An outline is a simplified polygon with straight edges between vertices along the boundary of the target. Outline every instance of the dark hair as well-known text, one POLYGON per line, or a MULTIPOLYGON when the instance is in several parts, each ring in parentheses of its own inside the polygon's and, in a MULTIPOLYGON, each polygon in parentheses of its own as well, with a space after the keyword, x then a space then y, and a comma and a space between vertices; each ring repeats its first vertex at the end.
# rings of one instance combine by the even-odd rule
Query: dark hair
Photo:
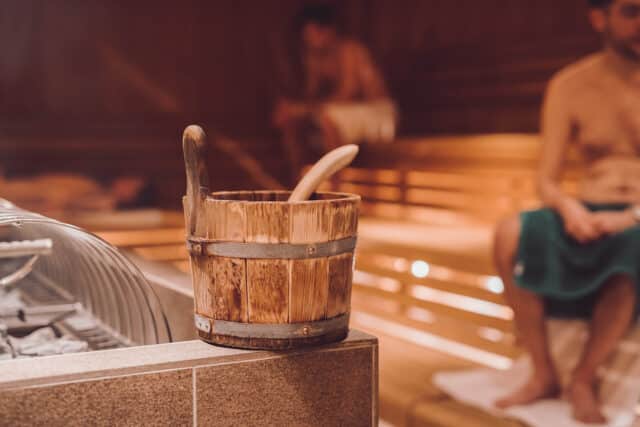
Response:
POLYGON ((306 24, 312 23, 324 27, 328 27, 337 28, 337 16, 335 8, 332 5, 323 3, 306 4, 300 11, 297 16, 296 23, 297 30, 302 30, 306 24))
POLYGON ((588 0, 589 6, 592 8, 605 8, 609 6, 613 3, 614 0, 588 0))

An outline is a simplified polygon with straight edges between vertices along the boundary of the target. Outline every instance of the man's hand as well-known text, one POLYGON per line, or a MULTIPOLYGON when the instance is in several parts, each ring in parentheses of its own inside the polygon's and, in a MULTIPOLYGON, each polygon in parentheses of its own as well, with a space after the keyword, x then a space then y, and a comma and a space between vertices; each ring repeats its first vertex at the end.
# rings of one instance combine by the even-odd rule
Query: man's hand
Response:
POLYGON ((630 211, 605 211, 593 213, 596 228, 603 234, 609 235, 621 232, 636 225, 635 219, 630 211))
POLYGON ((596 220, 595 214, 591 212, 581 203, 574 199, 566 199, 561 205, 559 211, 564 223, 565 232, 581 243, 587 243, 598 239, 605 233, 596 220))

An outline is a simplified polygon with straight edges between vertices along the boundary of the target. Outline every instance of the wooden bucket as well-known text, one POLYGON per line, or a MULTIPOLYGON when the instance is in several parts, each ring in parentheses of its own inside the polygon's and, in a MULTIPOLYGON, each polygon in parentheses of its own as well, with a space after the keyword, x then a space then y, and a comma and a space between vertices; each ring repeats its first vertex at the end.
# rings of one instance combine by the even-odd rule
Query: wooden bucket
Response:
POLYGON ((187 195, 183 200, 187 226, 187 246, 190 253, 195 302, 195 323, 199 336, 207 342, 225 346, 256 349, 285 349, 344 340, 348 332, 352 278, 360 196, 338 193, 315 193, 310 201, 288 203, 289 191, 239 191, 210 193, 205 186, 208 180, 204 159, 205 135, 199 127, 191 126, 185 130, 183 142, 187 175, 187 195))

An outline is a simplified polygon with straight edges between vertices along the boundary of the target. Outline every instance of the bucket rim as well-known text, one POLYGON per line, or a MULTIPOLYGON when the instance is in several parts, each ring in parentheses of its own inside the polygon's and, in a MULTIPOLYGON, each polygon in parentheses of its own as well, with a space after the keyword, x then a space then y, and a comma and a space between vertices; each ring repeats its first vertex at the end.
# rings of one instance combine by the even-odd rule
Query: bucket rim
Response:
POLYGON ((290 195, 293 191, 283 190, 226 190, 224 191, 216 191, 208 193, 206 197, 206 201, 213 201, 217 203, 231 202, 253 204, 269 204, 298 205, 327 203, 342 202, 346 201, 356 203, 361 201, 361 196, 356 194, 344 192, 323 191, 313 192, 314 195, 328 196, 331 198, 309 200, 293 202, 289 202, 286 200, 250 200, 218 198, 217 197, 245 195, 259 194, 290 195))

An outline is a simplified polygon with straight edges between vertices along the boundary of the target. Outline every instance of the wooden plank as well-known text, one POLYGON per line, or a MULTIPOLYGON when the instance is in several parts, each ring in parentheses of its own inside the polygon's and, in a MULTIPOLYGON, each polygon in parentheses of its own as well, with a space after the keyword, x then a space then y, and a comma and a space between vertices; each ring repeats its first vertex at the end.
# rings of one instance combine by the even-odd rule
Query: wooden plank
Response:
POLYGON ((385 185, 366 185, 347 182, 340 182, 337 187, 338 191, 343 192, 357 194, 361 195, 362 197, 373 198, 386 201, 398 201, 402 200, 402 193, 401 189, 395 186, 385 185))
POLYGON ((421 278, 413 276, 410 272, 401 272, 382 267, 375 260, 371 260, 366 255, 362 255, 357 258, 356 267, 359 270, 375 274, 380 276, 393 278, 403 283, 409 283, 420 284, 430 288, 462 295, 484 300, 499 304, 505 304, 504 295, 495 293, 481 287, 457 282, 453 280, 444 281, 430 278, 421 278))
POLYGON ((402 174, 399 170, 381 169, 355 168, 346 168, 337 175, 341 181, 364 182, 372 182, 384 184, 397 184, 401 182, 402 178, 402 174))
POLYGON ((504 177, 494 175, 490 176, 477 176, 470 174, 424 170, 409 170, 406 175, 406 181, 408 186, 444 188, 459 190, 476 191, 482 191, 480 192, 491 191, 497 192, 504 191, 508 191, 512 184, 509 180, 504 181, 504 177))
POLYGON ((327 311, 329 288, 327 272, 328 270, 328 258, 317 258, 306 260, 291 260, 291 278, 289 319, 290 323, 318 320, 327 318, 327 311))
POLYGON ((409 205, 397 203, 389 203, 364 200, 361 204, 361 215, 405 222, 450 225, 471 225, 490 224, 494 222, 485 218, 479 218, 468 212, 456 211, 449 209, 409 205))
POLYGON ((133 251, 138 254, 147 259, 157 261, 179 261, 188 259, 189 255, 187 251, 184 243, 174 245, 168 245, 144 247, 134 247, 133 251))
POLYGON ((185 231, 184 227, 172 227, 170 228, 160 228, 148 230, 106 231, 95 233, 100 237, 115 246, 122 247, 145 246, 171 244, 185 243, 185 231))
MULTIPOLYGON (((351 287, 353 275, 353 269, 354 257, 352 253, 347 253, 328 258, 328 290, 327 317, 331 318, 349 311, 351 296, 351 287)), ((337 240, 357 235, 359 208, 359 203, 355 204, 353 201, 345 200, 336 200, 331 203, 332 212, 329 233, 329 240, 337 240)), ((390 176, 392 171, 388 171, 390 176)))
POLYGON ((498 210, 501 214, 506 211, 512 206, 510 198, 506 195, 502 194, 498 194, 490 196, 440 190, 409 188, 406 192, 405 198, 406 202, 416 204, 457 208, 472 210, 484 211, 489 210, 494 213, 498 210))
POLYGON ((289 294, 288 290, 289 272, 289 260, 247 260, 247 278, 249 298, 248 311, 248 318, 250 323, 287 323, 289 319, 289 294))
MULTIPOLYGON (((329 279, 328 260, 324 257, 314 259, 294 259, 290 260, 291 279, 289 293, 290 293, 289 322, 298 322, 326 319, 329 288, 329 279)), ((297 203, 291 205, 291 222, 290 239, 291 243, 315 243, 329 241, 332 211, 330 201, 322 203, 297 203)))
POLYGON ((171 264, 178 269, 186 273, 190 273, 191 271, 191 262, 188 260, 184 260, 186 261, 182 261, 172 262, 171 264))
POLYGON ((328 288, 327 317, 331 318, 344 313, 348 312, 350 307, 353 272, 353 255, 349 253, 335 256, 328 259, 329 280, 328 288))
POLYGON ((213 280, 214 267, 212 259, 203 256, 191 258, 191 266, 194 297, 194 304, 196 313, 213 319, 215 315, 215 284, 213 280))
MULTIPOLYGON (((246 260, 239 258, 211 257, 213 272, 212 276, 215 286, 214 294, 215 318, 221 320, 246 322, 248 318, 247 283, 246 260)), ((205 205, 206 233, 209 238, 218 241, 243 242, 245 238, 245 220, 246 216, 245 207, 246 203, 242 201, 220 201, 207 199, 205 205)))
MULTIPOLYGON (((250 323, 285 323, 289 321, 289 283, 290 273, 288 260, 270 260, 252 259, 246 261, 247 267, 248 303, 248 318, 250 323)), ((290 217, 290 210, 288 205, 284 203, 248 203, 247 208, 247 228, 246 241, 264 243, 285 243, 289 241, 290 217)))
POLYGON ((231 321, 242 322, 248 322, 248 312, 246 264, 244 260, 240 259, 220 257, 212 258, 213 271, 216 273, 212 280, 215 282, 215 318, 231 321))
POLYGON ((465 272, 491 276, 492 275, 497 275, 489 253, 484 253, 454 254, 420 246, 413 244, 408 244, 388 243, 378 239, 372 239, 365 236, 361 236, 358 245, 358 253, 364 254, 368 253, 375 254, 383 254, 396 256, 408 259, 422 259, 434 264, 439 265, 446 266, 452 269, 465 272))
POLYGON ((436 314, 456 319, 478 325, 482 325, 504 331, 512 332, 514 327, 511 321, 503 318, 485 315, 472 312, 461 308, 457 308, 442 304, 412 297, 402 293, 393 293, 381 289, 356 282, 353 286, 353 292, 385 298, 390 298, 409 306, 414 306, 426 309, 436 314))
POLYGON ((288 242, 290 222, 290 210, 288 205, 284 203, 248 203, 246 206, 246 242, 269 243, 279 243, 288 242))
POLYGON ((62 217, 56 218, 64 222, 76 225, 94 232, 122 232, 126 230, 136 231, 139 230, 146 230, 151 231, 164 228, 182 228, 184 223, 184 216, 182 212, 178 211, 172 211, 149 208, 137 208, 133 210, 93 212, 73 212, 65 213, 62 217))
POLYGON ((376 298, 356 292, 353 299, 353 311, 370 313, 376 316, 404 326, 419 330, 476 348, 507 357, 514 358, 520 355, 523 351, 514 345, 514 339, 513 335, 495 330, 494 336, 501 336, 501 338, 491 340, 487 338, 488 334, 484 333, 482 327, 466 322, 438 315, 428 312, 428 321, 417 320, 411 308, 406 308, 400 312, 385 310, 376 298))
POLYGON ((242 201, 222 200, 214 200, 208 197, 204 204, 204 213, 203 218, 200 222, 204 223, 204 236, 209 239, 224 241, 244 242, 246 216, 245 209, 246 203, 242 201))
POLYGON ((328 240, 337 240, 358 235, 357 234, 359 211, 359 203, 355 203, 351 200, 336 200, 331 202, 330 208, 331 210, 327 213, 329 216, 329 221, 328 240))
POLYGON ((459 403, 451 399, 435 401, 425 401, 417 402, 408 417, 412 426, 419 427, 447 427, 454 426, 477 427, 525 427, 525 424, 511 419, 497 417, 477 408, 459 403))

